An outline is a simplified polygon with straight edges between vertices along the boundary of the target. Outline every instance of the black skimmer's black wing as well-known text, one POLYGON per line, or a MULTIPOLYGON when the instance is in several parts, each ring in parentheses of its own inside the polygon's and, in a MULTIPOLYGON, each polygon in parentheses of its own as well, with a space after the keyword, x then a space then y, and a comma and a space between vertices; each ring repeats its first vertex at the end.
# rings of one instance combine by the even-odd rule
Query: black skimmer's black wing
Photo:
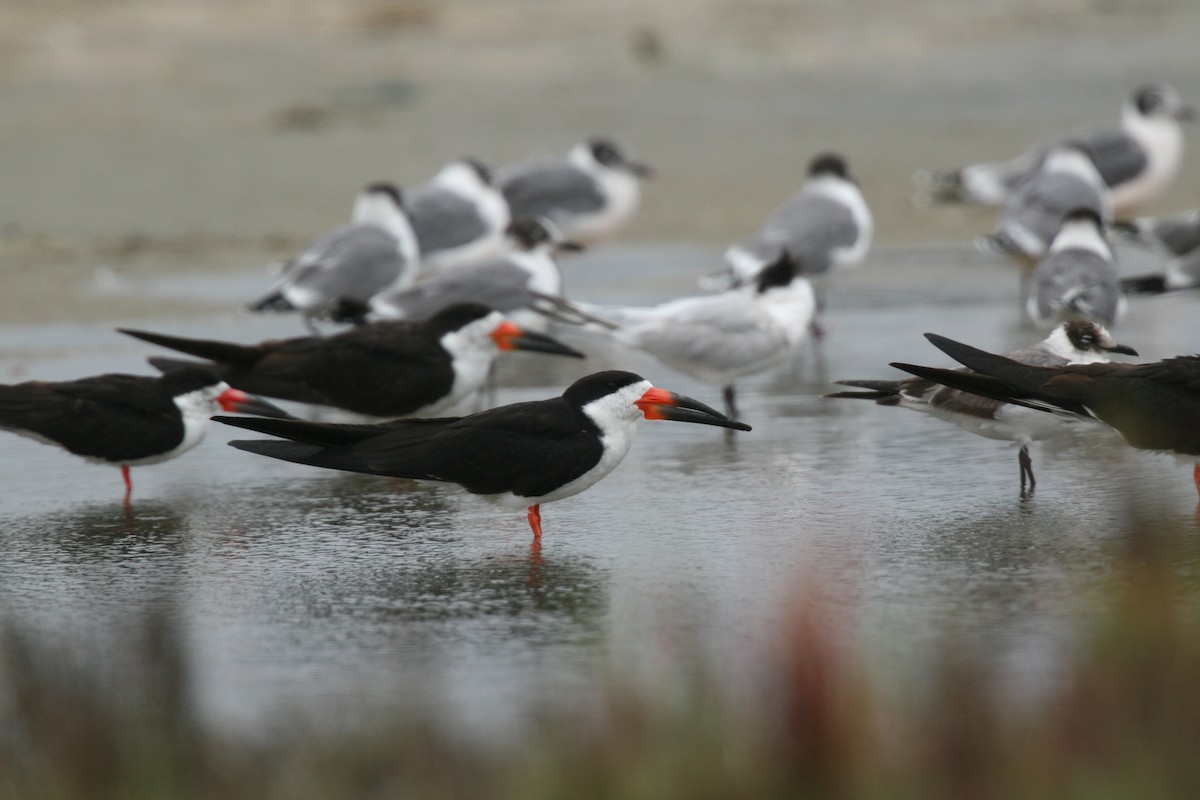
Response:
POLYGON ((454 394, 461 396, 478 387, 456 386, 456 359, 489 358, 498 350, 525 350, 578 357, 583 355, 547 336, 520 328, 489 308, 476 304, 455 305, 422 322, 390 321, 367 324, 330 337, 310 336, 264 342, 249 346, 122 329, 127 335, 211 361, 225 382, 249 392, 292 401, 327 406, 376 417, 398 417, 441 406, 454 394))

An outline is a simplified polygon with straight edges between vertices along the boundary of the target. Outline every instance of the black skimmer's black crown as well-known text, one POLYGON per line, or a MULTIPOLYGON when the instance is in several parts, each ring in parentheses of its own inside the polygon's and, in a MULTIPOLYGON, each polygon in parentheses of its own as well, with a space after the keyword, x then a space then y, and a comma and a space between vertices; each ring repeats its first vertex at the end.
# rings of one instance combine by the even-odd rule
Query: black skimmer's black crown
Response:
POLYGON ((698 401, 652 386, 649 381, 631 372, 607 371, 580 378, 559 397, 498 407, 461 418, 400 420, 378 425, 337 425, 286 420, 257 420, 217 417, 222 423, 280 437, 286 441, 258 440, 230 442, 238 449, 300 464, 370 474, 456 483, 468 491, 500 502, 525 508, 536 540, 541 536, 540 505, 575 495, 598 482, 620 463, 631 446, 637 419, 672 420, 719 426, 744 431, 751 427, 729 419, 698 401))

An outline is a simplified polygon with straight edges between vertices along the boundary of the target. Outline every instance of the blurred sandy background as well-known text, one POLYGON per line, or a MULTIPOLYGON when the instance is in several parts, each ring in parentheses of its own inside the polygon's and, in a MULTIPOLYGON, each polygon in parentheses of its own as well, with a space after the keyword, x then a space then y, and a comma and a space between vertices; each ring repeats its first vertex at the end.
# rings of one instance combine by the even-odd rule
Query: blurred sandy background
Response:
MULTIPOLYGON (((89 291, 97 269, 128 278, 168 271, 255 269, 347 217, 353 192, 369 179, 422 182, 449 158, 471 153, 497 165, 536 154, 557 154, 587 134, 609 133, 658 170, 626 242, 697 242, 715 248, 753 229, 765 213, 799 186, 808 158, 823 148, 845 152, 877 214, 879 247, 968 242, 992 222, 987 212, 915 208, 910 200, 912 170, 1015 154, 1030 143, 1078 126, 1116 121, 1119 104, 1134 86, 1151 78, 1172 81, 1188 101, 1200 104, 1200 4, 1190 0, 1046 0, 943 2, 732 0, 414 0, 394 3, 339 0, 108 0, 0 0, 0 310, 0 323, 61 319, 112 319, 182 310, 89 291)), ((1183 175, 1158 211, 1200 205, 1200 131, 1192 130, 1183 175)))

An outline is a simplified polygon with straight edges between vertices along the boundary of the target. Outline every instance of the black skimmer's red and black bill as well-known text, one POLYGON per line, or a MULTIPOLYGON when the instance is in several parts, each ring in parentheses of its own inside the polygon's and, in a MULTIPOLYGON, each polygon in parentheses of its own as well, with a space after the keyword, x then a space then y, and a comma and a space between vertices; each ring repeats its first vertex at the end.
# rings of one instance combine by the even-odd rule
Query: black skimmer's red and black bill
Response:
POLYGON ((0 385, 0 428, 46 443, 57 445, 88 460, 119 466, 125 483, 127 504, 133 489, 129 467, 161 463, 176 457, 197 445, 203 438, 211 415, 219 410, 286 418, 286 413, 263 400, 227 386, 208 368, 192 366, 172 370, 158 377, 111 373, 63 382, 30 381, 11 385, 0 385))
MULTIPOLYGON (((908 378, 901 380, 838 380, 838 384, 858 387, 867 391, 846 391, 825 395, 830 398, 870 399, 881 405, 902 407, 930 414, 983 437, 1019 443, 1020 487, 1024 492, 1027 480, 1031 490, 1036 484, 1029 452, 1029 443, 1058 435, 1064 428, 1062 417, 953 388, 923 378, 908 378)), ((1112 353, 1138 355, 1132 348, 1116 343, 1106 329, 1091 320, 1071 320, 1055 328, 1047 338, 1032 346, 1009 353, 1007 357, 1022 364, 1047 367, 1087 363, 1106 363, 1112 353)))
MULTIPOLYGON (((330 337, 309 336, 244 345, 122 329, 123 334, 211 361, 208 366, 230 385, 264 396, 340 410, 369 421, 435 413, 482 388, 495 355, 504 350, 524 350, 582 358, 582 354, 545 335, 524 330, 498 312, 477 304, 455 305, 422 322, 380 322, 367 324, 330 337)), ((150 359, 157 366, 177 366, 177 359, 150 359)))
POLYGON ((783 362, 806 339, 817 304, 811 284, 797 274, 797 262, 785 251, 756 276, 753 283, 718 294, 689 297, 650 307, 601 306, 576 302, 555 304, 560 313, 589 325, 587 329, 606 335, 623 344, 646 352, 667 366, 709 384, 723 387, 727 415, 737 417, 734 382, 737 377, 757 373, 783 362))
POLYGON ((376 293, 392 286, 407 285, 415 279, 419 266, 419 256, 417 240, 407 215, 400 190, 392 184, 377 183, 367 186, 356 198, 350 224, 339 227, 314 239, 301 253, 283 265, 283 272, 276 284, 261 298, 248 306, 253 311, 300 311, 309 319, 327 314, 344 302, 366 303, 376 293))
POLYGON ((597 483, 619 464, 630 448, 638 418, 691 422, 747 431, 751 427, 729 419, 699 402, 654 386, 642 376, 622 371, 605 371, 580 378, 559 397, 498 407, 461 418, 401 420, 379 425, 343 425, 217 417, 222 423, 280 437, 289 441, 255 440, 230 442, 235 448, 300 464, 377 475, 456 483, 468 491, 511 506, 525 507, 536 542, 541 536, 540 505, 575 495, 597 483))
MULTIPOLYGON (((1053 413, 1098 420, 1116 429, 1133 448, 1180 454, 1200 460, 1200 356, 1181 356, 1144 364, 1104 363, 1055 367, 1033 367, 933 334, 925 334, 932 343, 973 372, 965 372, 898 363, 891 365, 924 378, 972 393, 1053 413)), ((1200 462, 1194 469, 1195 483, 1200 491, 1200 462)))
MULTIPOLYGON (((1135 90, 1122 107, 1119 126, 1087 129, 1065 137, 1083 147, 1112 193, 1114 218, 1126 219, 1157 198, 1172 182, 1179 170, 1183 152, 1183 134, 1179 123, 1196 119, 1196 109, 1183 102, 1175 89, 1163 82, 1145 85, 1135 90)), ((964 203, 978 205, 998 205, 1042 163, 1049 148, 1060 141, 1036 148, 1011 160, 973 164, 959 169, 921 171, 916 177, 920 193, 917 199, 923 203, 964 203)))
POLYGON ((475 158, 464 158, 448 163, 428 182, 411 190, 405 197, 410 220, 418 241, 422 264, 427 271, 471 262, 498 254, 502 249, 505 229, 512 220, 508 204, 494 183, 490 169, 475 158))
POLYGON ((636 211, 640 198, 640 181, 653 173, 648 166, 628 159, 616 142, 606 138, 598 137, 575 145, 563 160, 534 159, 499 170, 497 181, 514 217, 539 216, 549 218, 569 240, 590 244, 613 235, 627 223, 636 211))

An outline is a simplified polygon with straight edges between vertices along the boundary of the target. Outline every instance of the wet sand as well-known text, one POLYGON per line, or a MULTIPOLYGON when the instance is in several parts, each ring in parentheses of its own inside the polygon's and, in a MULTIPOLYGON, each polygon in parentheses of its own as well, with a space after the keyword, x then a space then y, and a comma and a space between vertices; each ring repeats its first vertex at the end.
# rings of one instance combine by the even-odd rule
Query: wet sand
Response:
MULTIPOLYGON (((879 248, 967 242, 991 224, 988 212, 915 208, 910 199, 912 170, 1016 153, 1030 142, 1085 124, 1111 122, 1129 89, 1148 78, 1170 79, 1192 101, 1200 100, 1200 55, 1194 46, 1200 8, 1183 0, 940 4, 835 3, 621 2, 602 5, 509 0, 350 4, 343 2, 82 3, 24 4, 7 0, 0 46, 0 272, 4 277, 0 321, 105 320, 189 312, 186 297, 155 308, 106 288, 164 273, 246 270, 284 255, 314 234, 344 220, 355 188, 371 179, 422 182, 447 159, 470 152, 497 164, 540 153, 554 153, 593 133, 611 133, 659 170, 624 241, 720 245, 754 228, 765 212, 797 188, 810 155, 827 148, 847 153, 877 216, 879 248)), ((1200 159, 1188 156, 1180 179, 1159 210, 1196 205, 1200 159)))

